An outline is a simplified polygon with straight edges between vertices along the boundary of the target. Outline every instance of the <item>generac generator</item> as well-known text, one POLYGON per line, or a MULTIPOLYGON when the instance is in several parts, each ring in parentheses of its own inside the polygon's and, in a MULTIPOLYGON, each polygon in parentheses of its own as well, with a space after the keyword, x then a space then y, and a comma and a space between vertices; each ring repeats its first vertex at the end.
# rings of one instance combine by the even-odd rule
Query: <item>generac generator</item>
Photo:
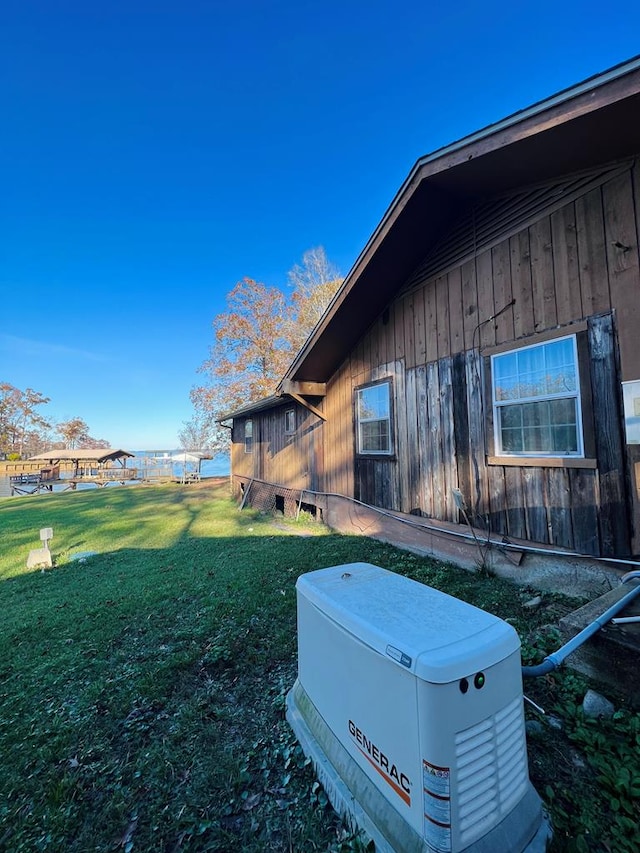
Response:
POLYGON ((299 577, 297 584, 298 632, 298 678, 287 699, 287 718, 307 755, 311 758, 334 809, 374 840, 377 851, 392 853, 459 853, 515 853, 545 849, 548 830, 539 798, 529 781, 525 738, 519 637, 513 628, 501 619, 429 587, 370 564, 358 563, 318 570, 299 577))

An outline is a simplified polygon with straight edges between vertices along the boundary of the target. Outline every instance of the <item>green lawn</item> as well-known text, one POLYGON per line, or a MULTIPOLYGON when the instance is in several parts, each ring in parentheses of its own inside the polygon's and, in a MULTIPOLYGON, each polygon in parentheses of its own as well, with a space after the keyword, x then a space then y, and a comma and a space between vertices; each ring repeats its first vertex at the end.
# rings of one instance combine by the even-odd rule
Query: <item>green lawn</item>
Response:
MULTIPOLYGON (((0 756, 0 850, 5 851, 264 851, 357 850, 358 844, 333 815, 284 719, 284 698, 295 677, 295 580, 301 572, 362 559, 405 573, 510 619, 525 639, 542 638, 536 628, 552 615, 554 599, 533 617, 521 605, 531 595, 495 578, 476 576, 361 538, 336 535, 322 527, 238 511, 222 483, 196 486, 124 487, 0 500, 0 756), (53 527, 53 570, 25 570, 27 551, 38 546, 41 527, 53 527), (72 554, 96 551, 86 562, 71 561, 72 554)), ((531 776, 553 809, 559 831, 556 849, 572 849, 569 835, 587 840, 574 849, 627 850, 624 820, 635 790, 632 775, 615 809, 588 754, 592 740, 603 733, 610 739, 598 748, 601 755, 621 739, 629 748, 619 761, 638 768, 640 731, 632 731, 633 715, 623 712, 610 736, 583 723, 575 705, 583 684, 572 676, 549 678, 533 694, 566 716, 567 733, 553 733, 534 746, 531 776), (567 761, 580 748, 587 767, 577 800, 570 788, 575 768, 558 768, 558 753, 567 761)))

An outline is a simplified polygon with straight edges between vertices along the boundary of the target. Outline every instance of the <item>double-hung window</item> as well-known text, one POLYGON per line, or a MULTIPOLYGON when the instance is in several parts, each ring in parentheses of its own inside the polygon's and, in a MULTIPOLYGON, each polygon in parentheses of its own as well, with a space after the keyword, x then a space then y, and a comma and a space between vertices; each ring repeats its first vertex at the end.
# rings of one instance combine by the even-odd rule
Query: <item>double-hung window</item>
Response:
POLYGON ((296 414, 294 409, 289 409, 285 411, 285 434, 290 435, 296 432, 296 414))
POLYGON ((573 335, 493 355, 491 365, 495 446, 497 455, 566 456, 584 456, 580 395, 580 385, 576 339, 573 335))
POLYGON ((357 451, 361 454, 388 455, 392 453, 391 409, 391 381, 384 381, 357 389, 355 402, 356 414, 356 425, 357 451))
POLYGON ((253 424, 252 420, 246 420, 245 423, 244 433, 245 453, 252 453, 253 437, 253 424))

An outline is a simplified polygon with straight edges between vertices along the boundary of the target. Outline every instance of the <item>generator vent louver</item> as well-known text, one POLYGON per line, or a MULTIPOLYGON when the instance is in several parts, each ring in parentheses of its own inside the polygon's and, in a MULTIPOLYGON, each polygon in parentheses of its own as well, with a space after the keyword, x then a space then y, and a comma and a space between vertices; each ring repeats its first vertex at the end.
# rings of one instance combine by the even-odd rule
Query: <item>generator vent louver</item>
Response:
POLYGON ((470 843, 500 821, 503 817, 522 796, 528 781, 528 775, 522 703, 520 699, 516 699, 499 712, 477 724, 456 734, 455 741, 456 771, 458 782, 458 810, 461 839, 463 843, 470 843))

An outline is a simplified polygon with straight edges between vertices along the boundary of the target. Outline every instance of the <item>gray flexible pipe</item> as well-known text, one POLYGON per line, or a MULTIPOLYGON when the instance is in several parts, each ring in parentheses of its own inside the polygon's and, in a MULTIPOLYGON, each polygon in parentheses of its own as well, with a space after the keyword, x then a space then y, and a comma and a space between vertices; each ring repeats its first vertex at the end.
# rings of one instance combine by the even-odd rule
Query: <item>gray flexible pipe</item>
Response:
MULTIPOLYGON (((552 671, 562 664, 566 657, 573 652, 608 623, 616 615, 620 612, 634 599, 640 594, 640 582, 635 587, 558 650, 544 658, 543 663, 533 666, 522 666, 522 678, 528 678, 542 676, 552 671)), ((634 579, 640 578, 640 571, 630 571, 621 578, 621 583, 634 579)))

